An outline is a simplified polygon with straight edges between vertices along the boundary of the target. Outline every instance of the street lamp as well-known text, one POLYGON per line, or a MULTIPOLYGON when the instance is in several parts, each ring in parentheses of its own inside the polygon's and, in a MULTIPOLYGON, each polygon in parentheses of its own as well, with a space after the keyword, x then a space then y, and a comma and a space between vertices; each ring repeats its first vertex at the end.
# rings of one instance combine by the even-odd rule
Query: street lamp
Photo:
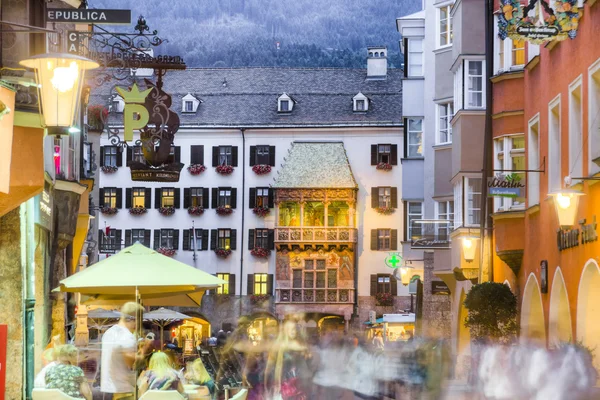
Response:
POLYGON ((40 110, 42 116, 43 126, 47 127, 49 135, 57 135, 68 134, 70 129, 74 124, 76 113, 78 109, 85 71, 97 68, 99 64, 86 58, 72 54, 62 53, 49 53, 34 56, 26 60, 21 61, 20 65, 34 69, 36 74, 36 81, 38 85, 38 91, 40 110))
POLYGON ((559 221, 559 226, 573 226, 576 222, 578 205, 579 199, 584 193, 580 191, 572 189, 564 189, 549 193, 549 195, 553 197, 556 211, 559 221))
POLYGON ((479 237, 469 235, 462 238, 462 242, 463 256, 466 262, 472 262, 475 257, 477 246, 477 242, 479 239, 479 237))

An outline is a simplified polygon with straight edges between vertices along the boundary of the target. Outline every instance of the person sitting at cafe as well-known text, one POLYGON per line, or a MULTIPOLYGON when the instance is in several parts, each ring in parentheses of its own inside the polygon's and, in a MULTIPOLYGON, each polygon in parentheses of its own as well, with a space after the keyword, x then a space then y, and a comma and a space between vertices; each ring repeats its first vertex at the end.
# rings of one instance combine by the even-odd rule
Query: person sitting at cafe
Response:
POLYGON ((183 395, 185 393, 183 385, 176 370, 172 368, 172 365, 168 355, 160 351, 152 354, 148 369, 141 374, 138 380, 139 395, 143 395, 147 390, 176 390, 183 395))
POLYGON ((71 344, 55 347, 56 364, 51 367, 47 370, 45 375, 46 389, 57 389, 69 396, 80 399, 92 400, 92 393, 85 377, 82 369, 76 365, 77 361, 77 348, 71 344))
POLYGON ((208 372, 201 359, 199 358, 189 364, 185 375, 188 382, 192 384, 198 385, 205 386, 209 389, 211 395, 214 395, 215 389, 215 383, 213 379, 208 372))

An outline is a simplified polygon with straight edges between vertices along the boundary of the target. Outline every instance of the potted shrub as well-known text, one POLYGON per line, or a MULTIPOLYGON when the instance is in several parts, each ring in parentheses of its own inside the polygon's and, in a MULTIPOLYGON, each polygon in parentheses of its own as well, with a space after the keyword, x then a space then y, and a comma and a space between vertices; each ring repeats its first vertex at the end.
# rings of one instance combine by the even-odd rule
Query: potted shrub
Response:
POLYGON ((115 173, 118 169, 118 167, 114 166, 102 166, 101 168, 102 172, 110 174, 111 173, 115 173))
POLYGON ((271 167, 270 165, 262 164, 257 164, 252 167, 253 172, 258 175, 262 175, 267 174, 271 172, 271 167))
POLYGON ((220 206, 216 208, 216 212, 217 214, 222 216, 229 215, 233 213, 233 209, 230 207, 222 206, 220 206))
POLYGON ((377 293, 376 295, 377 305, 382 306, 393 306, 393 298, 394 296, 390 293, 377 293))
POLYGON ((392 165, 388 163, 385 163, 381 162, 377 164, 376 169, 386 171, 388 171, 392 170, 392 165))
POLYGON ((257 304, 261 304, 269 300, 270 296, 271 295, 266 294, 263 294, 257 295, 254 294, 250 296, 250 300, 252 304, 256 305, 257 304))
POLYGON ((100 210, 101 213, 105 215, 114 215, 118 213, 118 209, 115 207, 101 207, 100 210))
POLYGON ((205 171, 206 169, 206 167, 204 165, 200 164, 190 164, 187 169, 191 175, 198 175, 205 171))
POLYGON ((129 213, 132 215, 136 215, 137 216, 142 215, 147 213, 147 209, 145 207, 141 206, 136 206, 129 209, 129 213))
POLYGON ((164 247, 159 247, 157 251, 159 253, 166 256, 171 257, 175 255, 176 253, 177 252, 173 249, 164 247))
POLYGON ((251 255, 258 258, 265 258, 269 257, 271 253, 270 250, 259 247, 256 247, 251 250, 251 255))
POLYGON ((232 166, 228 165, 220 165, 216 167, 216 172, 222 175, 230 175, 234 170, 234 168, 232 166))
POLYGON ((204 212, 204 208, 200 206, 193 206, 186 209, 188 210, 188 214, 194 216, 199 216, 203 214, 204 212))
POLYGON ((215 254, 219 257, 222 258, 226 258, 233 252, 229 249, 227 249, 219 248, 215 250, 215 254))
POLYGON ((270 214, 270 209, 267 207, 254 207, 253 212, 256 215, 263 218, 270 214))
POLYGON ((175 208, 171 206, 167 207, 160 207, 158 212, 164 216, 170 216, 174 214, 175 212, 175 208))
POLYGON ((379 214, 386 215, 390 215, 394 213, 395 212, 395 208, 389 207, 380 207, 376 208, 376 210, 379 214))
POLYGON ((101 105, 91 105, 93 106, 88 106, 87 121, 90 130, 95 131, 103 131, 105 121, 107 121, 108 115, 108 109, 101 105))

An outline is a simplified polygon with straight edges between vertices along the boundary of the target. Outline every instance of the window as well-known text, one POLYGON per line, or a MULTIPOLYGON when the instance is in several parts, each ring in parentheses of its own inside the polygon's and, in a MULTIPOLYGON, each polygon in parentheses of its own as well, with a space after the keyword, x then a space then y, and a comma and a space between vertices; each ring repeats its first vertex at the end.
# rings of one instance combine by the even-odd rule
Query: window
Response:
POLYGON ((553 160, 552 162, 548 162, 548 192, 560 190, 562 186, 561 171, 561 140, 560 95, 549 104, 549 116, 548 139, 549 146, 548 155, 548 160, 553 160))
POLYGON ((190 207, 202 207, 204 206, 203 195, 203 188, 191 188, 190 191, 190 207))
POLYGON ((582 128, 583 124, 582 103, 582 81, 581 76, 577 80, 569 86, 569 158, 568 162, 569 168, 569 176, 578 177, 582 177, 583 173, 583 136, 582 128))
POLYGON ((270 146, 264 146, 260 145, 262 146, 256 146, 256 164, 260 164, 269 165, 270 157, 270 146))
POLYGON ((269 206, 269 188, 257 188, 256 191, 256 207, 263 207, 268 208, 269 206))
POLYGON ((202 250, 203 248, 203 234, 202 229, 195 229, 195 233, 194 230, 190 230, 190 249, 193 250, 202 250))
POLYGON ((454 92, 453 90, 454 98, 454 110, 460 110, 464 108, 464 101, 463 103, 464 97, 464 63, 459 63, 455 72, 454 73, 454 92))
POLYGON ((290 111, 289 104, 289 100, 281 100, 280 103, 280 111, 282 112, 286 112, 290 111))
MULTIPOLYGON (((528 169, 534 170, 539 169, 540 164, 539 147, 539 114, 529 122, 529 136, 527 152, 528 154, 528 169)), ((532 173, 527 175, 527 188, 528 206, 530 207, 536 204, 539 204, 540 178, 540 174, 536 173, 532 173)))
POLYGON ((218 248, 220 249, 224 249, 228 250, 231 249, 231 230, 229 229, 219 229, 218 232, 218 248))
POLYGON ((119 113, 123 113, 125 104, 124 100, 121 96, 115 95, 112 99, 111 110, 109 111, 113 111, 119 113))
POLYGON ((145 207, 146 203, 145 197, 146 193, 146 189, 144 188, 133 188, 132 191, 132 206, 135 207, 145 207))
POLYGON ((371 144, 371 165, 377 166, 378 164, 383 163, 392 165, 397 165, 398 161, 398 144, 371 144))
POLYGON ((219 146, 219 165, 232 165, 232 146, 219 146))
POLYGON ((367 97, 361 92, 358 93, 358 94, 353 97, 353 111, 358 112, 364 112, 368 111, 369 105, 369 101, 367 97))
POLYGON ((232 192, 231 188, 219 188, 218 197, 218 207, 223 207, 230 208, 231 206, 231 200, 232 192))
POLYGON ((141 146, 133 146, 132 153, 132 161, 141 163, 145 163, 146 162, 144 156, 141 146))
POLYGON ((356 111, 365 111, 365 100, 356 100, 356 111))
POLYGON ((451 122, 453 115, 453 102, 441 104, 438 105, 438 117, 439 115, 438 124, 438 144, 444 144, 452 142, 452 127, 451 122))
POLYGON ((423 220, 423 211, 422 213, 423 204, 420 202, 407 202, 407 225, 408 223, 407 235, 410 240, 413 237, 421 237, 422 233, 422 228, 420 224, 413 223, 413 221, 419 220, 423 220))
POLYGON ((391 162, 391 145, 387 144, 381 144, 383 145, 378 145, 378 153, 377 155, 378 159, 378 163, 385 163, 390 164, 391 162))
POLYGON ((390 208, 391 206, 391 187, 380 187, 378 188, 379 194, 379 207, 383 207, 390 208))
POLYGON ((477 226, 480 224, 481 212, 480 214, 481 200, 482 191, 481 182, 481 178, 465 178, 466 180, 467 191, 466 218, 466 224, 470 226, 477 226))
POLYGON ((413 77, 419 77, 424 75, 423 64, 424 64, 423 55, 423 39, 409 39, 408 42, 408 67, 407 75, 413 77))
POLYGON ((104 166, 117 167, 118 161, 117 163, 119 150, 116 146, 105 146, 104 149, 104 166))
POLYGON ((160 232, 160 247, 164 247, 166 248, 173 249, 174 247, 174 230, 172 229, 161 229, 160 232))
POLYGON ((446 5, 438 8, 439 23, 439 47, 446 46, 452 44, 453 38, 451 10, 452 12, 453 5, 446 5))
POLYGON ((106 253, 113 253, 121 249, 121 230, 114 229, 110 229, 108 235, 102 230, 99 231, 100 241, 100 251, 106 253))
POLYGON ((269 249, 269 245, 268 241, 269 231, 268 229, 255 229, 254 236, 254 247, 257 248, 269 249))
POLYGON ((521 67, 526 63, 525 56, 525 40, 498 39, 498 51, 497 64, 498 72, 501 72, 509 70, 513 67, 521 67))
POLYGON ((209 245, 208 237, 209 231, 203 229, 198 228, 194 229, 183 229, 183 250, 192 251, 199 251, 208 250, 208 243, 209 245))
POLYGON ((86 177, 87 177, 91 176, 92 170, 91 160, 92 150, 92 144, 90 143, 84 143, 83 154, 83 163, 84 173, 86 177))
POLYGON ((254 287, 253 294, 256 295, 264 295, 269 294, 268 289, 268 274, 260 273, 258 274, 254 274, 254 287))
POLYGON ((463 227, 463 197, 464 199, 463 192, 463 180, 459 179, 456 183, 453 188, 454 192, 454 200, 456 205, 459 205, 455 209, 454 223, 454 227, 463 227))
POLYGON ((174 207, 175 205, 175 192, 174 188, 162 188, 161 191, 161 207, 174 207))
POLYGON ((103 191, 103 207, 117 208, 117 188, 104 188, 103 191))
POLYGON ((337 288, 337 274, 338 270, 336 269, 328 269, 327 272, 327 287, 330 288, 337 288))
POLYGON ((505 64, 505 48, 504 50, 505 44, 505 40, 503 39, 498 38, 498 68, 500 71, 504 70, 505 64))
POLYGON ((588 154, 588 175, 593 175, 600 172, 600 118, 598 114, 600 110, 600 60, 597 60, 588 70, 588 112, 588 118, 587 122, 588 128, 588 136, 587 140, 588 154))
POLYGON ((378 229, 378 250, 390 250, 391 248, 391 230, 389 229, 378 229))
POLYGON ((229 284, 230 280, 230 274, 228 273, 217 273, 217 277, 223 280, 227 283, 222 284, 217 287, 217 294, 229 294, 230 292, 229 284))
POLYGON ((191 154, 190 163, 191 164, 199 164, 203 165, 204 163, 204 146, 202 145, 192 145, 190 149, 191 154))
POLYGON ((145 243, 145 232, 147 232, 143 229, 132 229, 132 243, 136 243, 138 242, 148 246, 149 244, 145 243))
POLYGON ((283 93, 278 99, 278 112, 291 112, 294 104, 293 100, 290 96, 285 93, 283 93))
POLYGON ((467 74, 467 93, 466 100, 468 108, 485 108, 484 97, 484 78, 483 74, 484 72, 483 61, 478 61, 466 60, 467 74))
POLYGON ((512 40, 512 66, 521 66, 525 64, 525 40, 512 40))
POLYGON ((193 112, 194 110, 194 105, 192 101, 185 101, 185 112, 193 112))
POLYGON ((454 220, 454 201, 442 201, 437 203, 437 218, 435 219, 449 221, 449 224, 439 224, 438 236, 440 240, 448 240, 450 232, 453 230, 454 220))
POLYGON ((408 119, 408 157, 423 157, 422 139, 423 135, 422 126, 422 119, 408 119))
POLYGON ((378 274, 377 277, 377 293, 391 293, 391 279, 390 275, 383 275, 378 274))
MULTIPOLYGON (((504 170, 506 176, 514 173, 509 171, 521 170, 525 170, 525 140, 523 136, 519 135, 496 139, 494 145, 495 160, 494 164, 494 168, 498 170, 504 170)), ((520 208, 525 206, 525 191, 523 187, 519 196, 515 198, 511 198, 499 197, 494 199, 494 211, 506 211, 512 208, 520 208)), ((515 173, 523 183, 525 180, 525 172, 515 173)))

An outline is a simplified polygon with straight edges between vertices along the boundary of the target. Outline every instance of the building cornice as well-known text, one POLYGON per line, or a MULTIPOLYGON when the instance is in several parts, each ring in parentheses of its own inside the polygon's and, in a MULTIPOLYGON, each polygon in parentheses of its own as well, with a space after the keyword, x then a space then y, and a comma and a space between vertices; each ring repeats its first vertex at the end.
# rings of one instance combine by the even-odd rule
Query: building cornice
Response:
POLYGON ((503 111, 492 115, 492 119, 496 120, 497 119, 514 116, 520 116, 524 115, 524 110, 513 110, 509 111, 503 111))
POLYGON ((505 80, 518 79, 523 78, 524 76, 524 71, 521 69, 514 71, 505 71, 499 74, 492 77, 491 79, 492 83, 497 83, 505 80))

